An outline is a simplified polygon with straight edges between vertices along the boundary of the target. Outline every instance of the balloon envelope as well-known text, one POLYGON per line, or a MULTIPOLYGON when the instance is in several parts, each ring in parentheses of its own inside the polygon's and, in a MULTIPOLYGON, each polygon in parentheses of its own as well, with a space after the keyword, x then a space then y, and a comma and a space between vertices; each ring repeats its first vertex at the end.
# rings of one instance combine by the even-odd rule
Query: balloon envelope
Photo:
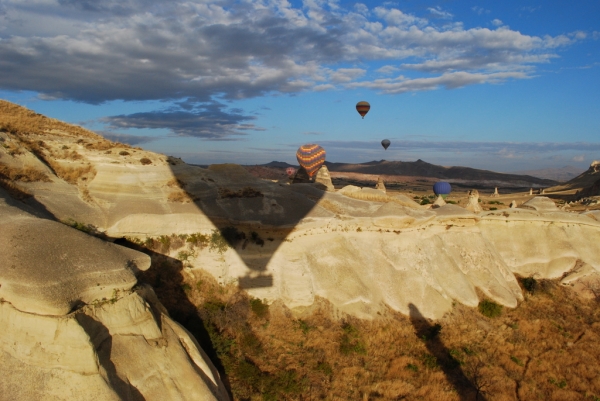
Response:
POLYGON ((436 196, 441 195, 444 197, 449 194, 450 194, 451 190, 451 185, 447 182, 438 182, 434 184, 433 189, 434 193, 436 196))
POLYGON ((390 146, 391 142, 387 139, 385 139, 381 141, 381 145, 387 150, 387 148, 390 146))
POLYGON ((364 101, 361 101, 356 104, 356 109, 358 112, 362 117, 364 120, 364 116, 368 113, 370 109, 370 105, 368 102, 364 101))
POLYGON ((286 167, 286 174, 289 176, 291 176, 296 173, 296 169, 292 167, 288 167, 287 169, 286 167))
POLYGON ((298 162, 306 171, 311 178, 319 169, 325 161, 326 153, 324 149, 320 145, 314 144, 307 144, 303 145, 297 150, 296 155, 298 162))

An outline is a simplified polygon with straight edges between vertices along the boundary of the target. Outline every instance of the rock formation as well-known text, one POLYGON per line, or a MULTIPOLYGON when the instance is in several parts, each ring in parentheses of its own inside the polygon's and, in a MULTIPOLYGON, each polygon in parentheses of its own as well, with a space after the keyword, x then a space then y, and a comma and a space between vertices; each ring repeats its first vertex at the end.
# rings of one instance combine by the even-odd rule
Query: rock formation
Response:
POLYGON ((480 205, 479 204, 479 192, 476 190, 470 190, 468 196, 468 201, 466 206, 464 208, 468 210, 475 213, 482 211, 482 209, 480 205))
POLYGON ((135 273, 150 267, 150 259, 147 255, 103 241, 57 222, 36 217, 18 208, 5 191, 0 188, 0 300, 0 349, 2 353, 0 368, 1 399, 20 400, 40 399, 47 400, 227 400, 228 396, 217 372, 196 341, 184 328, 170 318, 149 286, 136 286, 135 273))
POLYGON ((386 188, 383 179, 380 177, 378 177, 378 180, 376 185, 376 189, 381 191, 385 193, 386 192, 386 188))
POLYGON ((530 188, 529 193, 529 195, 533 195, 533 190, 534 189, 530 188))
POLYGON ((517 207, 517 203, 514 199, 510 204, 510 208, 515 208, 517 207))
POLYGON ((498 189, 496 186, 494 192, 491 196, 492 197, 499 197, 498 189))
POLYGON ((446 205, 446 203, 444 199, 443 199, 441 195, 438 195, 437 199, 434 202, 432 207, 436 208, 439 207, 446 205))
POLYGON ((303 167, 299 167, 299 168, 293 177, 292 182, 293 184, 302 183, 307 183, 311 182, 311 180, 306 171, 303 167))
POLYGON ((538 211, 554 211, 558 210, 556 204, 548 197, 537 196, 524 203, 519 207, 523 208, 530 209, 538 211))
POLYGON ((334 184, 333 186, 332 180, 327 167, 326 165, 323 165, 318 171, 316 175, 315 182, 317 185, 328 191, 335 191, 334 184))

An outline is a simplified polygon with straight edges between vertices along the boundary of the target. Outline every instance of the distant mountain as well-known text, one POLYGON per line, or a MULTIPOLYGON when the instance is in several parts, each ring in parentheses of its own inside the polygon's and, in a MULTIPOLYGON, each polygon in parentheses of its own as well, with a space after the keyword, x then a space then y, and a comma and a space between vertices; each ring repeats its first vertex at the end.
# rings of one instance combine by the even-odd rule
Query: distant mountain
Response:
POLYGON ((337 163, 325 162, 330 172, 349 172, 378 175, 393 175, 426 177, 451 181, 466 182, 499 183, 509 183, 513 185, 522 186, 547 187, 558 184, 558 182, 550 179, 540 178, 529 175, 499 173, 491 171, 458 166, 448 167, 431 164, 420 159, 414 162, 390 161, 375 161, 359 164, 337 163))
MULTIPOLYGON (((599 186, 598 181, 600 181, 600 164, 595 164, 599 162, 593 162, 587 170, 576 177, 563 184, 557 186, 549 189, 553 191, 576 190, 580 190, 599 186)), ((589 190, 593 192, 595 191, 589 190)))
POLYGON ((565 166, 560 168, 551 168, 532 170, 516 171, 511 174, 517 174, 528 175, 540 178, 549 179, 561 182, 566 182, 576 177, 582 173, 582 169, 577 167, 569 166, 565 166))
POLYGON ((290 164, 286 163, 286 162, 273 161, 266 164, 260 165, 261 166, 265 167, 278 168, 282 168, 293 167, 297 168, 299 166, 295 165, 297 166, 290 164))

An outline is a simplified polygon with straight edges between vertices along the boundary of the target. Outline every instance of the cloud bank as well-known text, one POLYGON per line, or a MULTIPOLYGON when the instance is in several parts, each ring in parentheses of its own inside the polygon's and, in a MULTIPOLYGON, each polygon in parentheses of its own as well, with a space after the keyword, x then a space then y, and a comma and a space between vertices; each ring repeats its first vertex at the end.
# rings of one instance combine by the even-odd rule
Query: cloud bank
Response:
MULTIPOLYGON (((111 127, 170 128, 175 135, 189 135, 218 140, 242 135, 245 130, 257 128, 249 123, 252 117, 209 105, 217 101, 230 101, 267 95, 363 87, 390 94, 431 90, 532 78, 537 64, 547 63, 557 56, 556 50, 583 39, 586 35, 531 36, 499 25, 494 29, 476 27, 467 29, 461 23, 452 21, 454 16, 440 7, 431 7, 421 16, 406 13, 391 4, 370 9, 361 2, 346 10, 334 0, 304 0, 302 7, 295 7, 285 0, 160 1, 156 0, 38 0, 32 1, 0 0, 0 89, 12 91, 35 91, 44 99, 64 99, 96 104, 114 100, 184 100, 203 105, 199 110, 162 111, 108 117, 111 127), (385 67, 371 70, 364 62, 384 62, 385 67), (381 73, 391 76, 382 79, 381 73)), ((474 7, 478 14, 488 11, 474 7)))

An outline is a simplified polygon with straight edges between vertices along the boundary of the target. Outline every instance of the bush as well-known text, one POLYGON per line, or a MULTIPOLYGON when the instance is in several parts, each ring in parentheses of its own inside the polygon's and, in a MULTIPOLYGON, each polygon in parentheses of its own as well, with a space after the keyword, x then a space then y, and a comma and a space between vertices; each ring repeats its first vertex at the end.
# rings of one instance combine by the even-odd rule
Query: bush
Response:
POLYGON ((250 303, 251 309, 256 316, 260 318, 264 318, 268 315, 269 309, 269 305, 265 302, 255 298, 250 301, 250 303))
POLYGON ((140 159, 140 163, 143 165, 147 165, 152 164, 152 161, 148 158, 145 157, 140 159))
POLYGON ((524 289, 533 294, 535 292, 537 285, 537 280, 532 276, 524 278, 520 279, 522 286, 523 284, 524 289))
POLYGON ((420 203, 420 205, 426 205, 431 203, 429 199, 425 198, 423 198, 420 203))
POLYGON ((494 318, 500 316, 502 311, 502 306, 490 300, 485 299, 479 303, 478 308, 480 313, 489 318, 494 318))
POLYGON ((126 151, 122 150, 124 151, 120 151, 119 154, 119 155, 123 156, 127 156, 131 154, 130 153, 126 151))

